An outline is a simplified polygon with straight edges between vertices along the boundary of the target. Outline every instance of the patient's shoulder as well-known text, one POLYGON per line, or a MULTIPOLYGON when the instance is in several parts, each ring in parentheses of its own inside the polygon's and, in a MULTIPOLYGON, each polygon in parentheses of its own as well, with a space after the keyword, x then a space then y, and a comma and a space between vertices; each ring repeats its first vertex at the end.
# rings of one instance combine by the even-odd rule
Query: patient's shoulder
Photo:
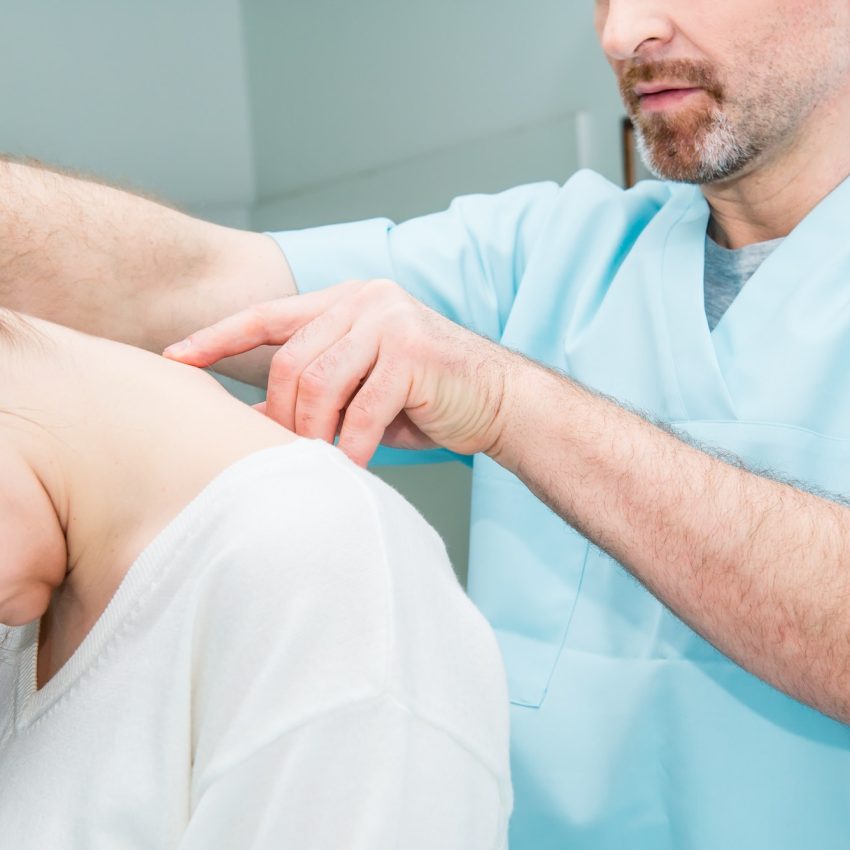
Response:
POLYGON ((253 593, 255 582, 266 583, 270 592, 305 593, 315 588, 325 595, 345 586, 349 593, 357 586, 388 590, 388 559, 393 559, 392 572, 406 572, 427 560, 440 576, 452 575, 440 537, 400 495, 371 474, 358 468, 337 450, 320 441, 301 440, 255 453, 229 467, 214 483, 216 497, 207 506, 205 546, 211 569, 226 573, 215 580, 225 581, 233 592, 241 584, 253 593), (231 569, 236 561, 240 569, 231 569))
MULTIPOLYGON (((250 687, 258 672, 287 688, 281 710, 296 718, 343 701, 390 693, 435 724, 458 728, 457 704, 490 704, 492 709, 471 713, 478 718, 472 734, 496 741, 503 733, 505 696, 501 663, 491 630, 459 586, 439 536, 398 493, 327 445, 303 440, 247 458, 225 473, 219 502, 210 510, 218 519, 205 540, 209 565, 199 579, 196 645, 203 647, 201 681, 214 690, 250 687)), ((219 693, 207 700, 210 705, 228 705, 228 695, 219 693)))

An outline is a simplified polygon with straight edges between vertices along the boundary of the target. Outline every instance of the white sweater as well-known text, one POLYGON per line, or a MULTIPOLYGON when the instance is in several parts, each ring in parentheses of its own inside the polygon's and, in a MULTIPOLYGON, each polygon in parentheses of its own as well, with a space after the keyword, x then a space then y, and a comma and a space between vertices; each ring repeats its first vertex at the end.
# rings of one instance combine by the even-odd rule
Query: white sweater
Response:
POLYGON ((262 848, 301 850, 481 850, 505 847, 510 802, 507 697, 494 637, 455 580, 439 537, 399 495, 325 444, 301 440, 251 455, 225 470, 162 531, 132 566, 112 601, 71 660, 41 690, 35 691, 37 626, 9 630, 0 660, 0 847, 18 850, 258 850, 262 848))

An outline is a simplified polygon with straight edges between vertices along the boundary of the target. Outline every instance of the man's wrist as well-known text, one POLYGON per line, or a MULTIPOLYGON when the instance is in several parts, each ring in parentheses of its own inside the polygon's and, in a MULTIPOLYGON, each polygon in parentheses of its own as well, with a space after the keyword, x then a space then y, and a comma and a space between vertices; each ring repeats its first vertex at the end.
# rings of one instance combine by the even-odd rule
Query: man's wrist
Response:
POLYGON ((537 414, 529 390, 539 382, 541 369, 534 363, 521 355, 506 348, 500 348, 500 356, 491 361, 490 368, 494 374, 491 385, 498 388, 494 393, 494 412, 491 428, 492 435, 490 447, 484 451, 492 459, 509 470, 516 471, 521 461, 521 448, 524 442, 523 433, 534 425, 529 420, 537 414))

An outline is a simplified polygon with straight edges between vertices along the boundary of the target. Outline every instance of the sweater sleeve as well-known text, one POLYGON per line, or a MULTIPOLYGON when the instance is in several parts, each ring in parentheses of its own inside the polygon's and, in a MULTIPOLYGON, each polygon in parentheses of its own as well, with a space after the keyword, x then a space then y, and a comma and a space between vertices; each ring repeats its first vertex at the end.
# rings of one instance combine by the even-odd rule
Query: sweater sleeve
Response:
POLYGON ((229 490, 229 515, 206 545, 217 555, 200 582, 193 614, 192 779, 190 819, 180 850, 293 847, 299 850, 425 848, 499 850, 511 805, 507 763, 507 703, 502 666, 491 631, 457 585, 440 539, 395 492, 355 466, 333 448, 304 441, 280 458, 287 463, 229 490))
POLYGON ((516 188, 494 195, 474 195, 458 198, 443 212, 417 218, 397 225, 387 219, 381 219, 272 234, 286 256, 300 292, 312 291, 349 279, 392 278, 412 294, 452 320, 493 339, 499 340, 530 256, 556 204, 561 189, 554 183, 539 183, 516 188))
POLYGON ((201 792, 179 850, 229 850, 236 847, 252 850, 291 848, 306 850, 499 850, 505 846, 507 813, 501 805, 498 782, 491 772, 451 735, 412 713, 409 708, 387 696, 342 706, 265 744, 238 763, 228 765, 201 792))

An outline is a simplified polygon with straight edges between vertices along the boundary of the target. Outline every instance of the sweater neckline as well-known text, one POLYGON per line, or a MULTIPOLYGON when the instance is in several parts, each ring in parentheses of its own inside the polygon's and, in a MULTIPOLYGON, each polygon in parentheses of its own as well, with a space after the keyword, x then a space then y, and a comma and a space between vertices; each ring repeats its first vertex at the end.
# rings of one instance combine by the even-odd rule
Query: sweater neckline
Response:
POLYGON ((39 620, 13 630, 12 638, 18 649, 19 661, 14 708, 16 729, 27 727, 41 719, 67 695, 81 679, 96 667, 108 644, 124 629, 131 627, 136 616, 166 576, 168 565, 203 532, 210 507, 226 495, 233 480, 255 471, 261 472, 267 469, 272 457, 284 453, 288 456, 329 446, 319 441, 299 438, 290 442, 252 452, 228 466, 211 479, 195 497, 185 505, 147 545, 131 565, 106 607, 68 661, 39 690, 37 682, 39 620))

